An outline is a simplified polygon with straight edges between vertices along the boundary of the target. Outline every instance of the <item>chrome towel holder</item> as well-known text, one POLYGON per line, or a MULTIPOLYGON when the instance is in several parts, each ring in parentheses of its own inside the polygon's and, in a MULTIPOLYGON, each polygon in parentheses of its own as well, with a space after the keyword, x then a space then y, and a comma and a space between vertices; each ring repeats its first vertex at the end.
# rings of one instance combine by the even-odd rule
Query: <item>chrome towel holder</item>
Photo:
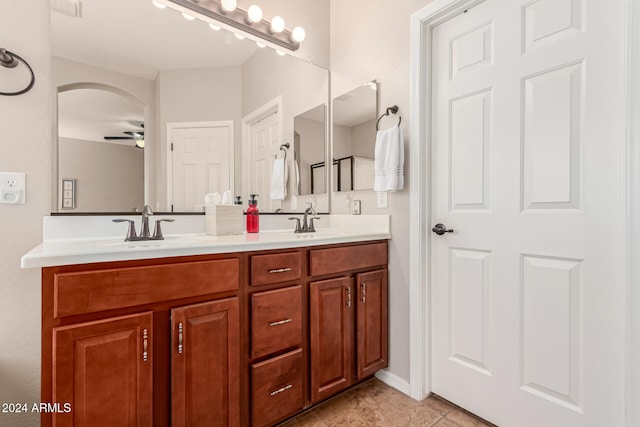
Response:
MULTIPOLYGON (((285 148, 288 149, 290 148, 290 144, 288 143, 283 143, 279 148, 279 150, 283 152, 284 156, 283 158, 286 160, 287 150, 286 152, 285 148)), ((277 159, 277 153, 274 157, 277 159)))
POLYGON ((15 96, 23 94, 29 91, 34 86, 35 80, 35 76, 33 70, 29 64, 21 57, 15 53, 9 51, 4 48, 0 48, 0 66, 11 69, 16 68, 19 64, 21 62, 27 67, 30 73, 31 77, 29 84, 24 89, 13 92, 4 92, 0 91, 0 95, 7 96, 15 96))
MULTIPOLYGON (((399 109, 397 105, 393 105, 393 106, 387 108, 385 113, 381 115, 378 119, 376 123, 376 130, 379 130, 379 124, 382 118, 391 114, 397 115, 396 114, 398 113, 399 109)), ((401 116, 398 116, 399 120, 397 125, 399 128, 402 118, 401 116)))

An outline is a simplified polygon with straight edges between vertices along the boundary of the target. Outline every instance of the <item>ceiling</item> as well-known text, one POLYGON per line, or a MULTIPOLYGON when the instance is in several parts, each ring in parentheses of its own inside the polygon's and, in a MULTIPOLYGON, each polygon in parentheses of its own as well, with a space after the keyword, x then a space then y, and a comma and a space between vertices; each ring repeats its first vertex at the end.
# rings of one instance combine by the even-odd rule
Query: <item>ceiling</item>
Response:
MULTIPOLYGON (((245 62, 258 48, 254 42, 247 39, 241 41, 227 31, 213 31, 204 21, 186 21, 179 12, 169 9, 158 9, 148 0, 81 0, 81 17, 76 18, 51 10, 51 35, 53 55, 110 70, 151 80, 155 79, 159 71, 176 69, 238 66, 245 62)), ((106 142, 103 136, 124 136, 123 131, 140 131, 139 125, 144 119, 144 108, 138 102, 107 91, 91 89, 81 89, 61 93, 58 101, 59 137, 106 142)), ((52 0, 52 6, 72 6, 78 0, 52 0)), ((108 141, 114 143, 133 145, 134 141, 108 141)))

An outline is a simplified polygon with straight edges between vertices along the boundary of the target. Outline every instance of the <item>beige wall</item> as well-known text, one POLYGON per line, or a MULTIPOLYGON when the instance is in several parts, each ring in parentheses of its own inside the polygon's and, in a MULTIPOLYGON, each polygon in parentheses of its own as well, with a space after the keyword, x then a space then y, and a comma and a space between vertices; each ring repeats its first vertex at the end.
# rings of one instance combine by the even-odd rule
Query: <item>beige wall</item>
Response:
POLYGON ((82 140, 67 138, 59 138, 58 149, 58 170, 60 178, 71 178, 76 180, 76 189, 75 194, 76 208, 77 212, 130 212, 136 207, 142 211, 144 204, 144 151, 134 146, 82 140))
POLYGON ((157 131, 160 136, 160 145, 158 165, 158 192, 159 210, 167 210, 167 123, 188 122, 234 121, 235 145, 234 157, 235 161, 235 194, 240 194, 241 173, 239 140, 240 136, 241 101, 241 82, 240 67, 223 67, 196 69, 161 71, 156 80, 158 104, 158 126, 157 131))
POLYGON ((430 0, 409 0, 394 2, 379 0, 331 0, 331 12, 330 51, 333 93, 342 93, 360 84, 376 79, 379 85, 379 115, 389 106, 398 104, 402 118, 402 127, 405 137, 405 190, 388 194, 389 209, 377 209, 375 193, 370 191, 335 193, 331 204, 333 213, 348 213, 346 198, 361 199, 363 214, 388 214, 392 216, 391 227, 393 238, 390 243, 389 265, 390 277, 390 361, 389 372, 400 380, 409 381, 409 214, 409 181, 408 156, 410 144, 419 142, 408 140, 410 108, 409 61, 410 29, 410 15, 427 4, 430 0))
MULTIPOLYGON (((51 66, 49 32, 49 0, 16 1, 12 0, 0 0, 0 14, 3 18, 0 28, 0 45, 20 55, 30 63, 36 75, 35 87, 24 95, 12 97, 0 96, 0 171, 26 172, 26 205, 0 205, 0 234, 2 238, 0 262, 0 402, 40 402, 40 269, 21 270, 20 257, 42 240, 42 217, 48 214, 50 206, 50 152, 51 130, 50 120, 51 86, 51 66)), ((15 427, 38 425, 38 414, 9 415, 0 413, 0 426, 15 427)))

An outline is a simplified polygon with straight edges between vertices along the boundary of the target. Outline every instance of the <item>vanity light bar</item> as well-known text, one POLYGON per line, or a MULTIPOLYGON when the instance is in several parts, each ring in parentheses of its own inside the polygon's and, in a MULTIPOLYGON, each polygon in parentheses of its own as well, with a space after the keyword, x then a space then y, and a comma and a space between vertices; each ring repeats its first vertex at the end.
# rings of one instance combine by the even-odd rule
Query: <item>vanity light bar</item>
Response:
MULTIPOLYGON (((281 32, 272 32, 270 23, 263 19, 256 22, 251 22, 248 15, 247 11, 237 8, 231 11, 224 11, 220 0, 165 0, 165 3, 175 5, 216 21, 266 41, 274 45, 285 48, 291 51, 295 51, 300 48, 300 43, 294 39, 302 41, 299 34, 294 34, 286 29, 281 32)), ((302 39, 304 39, 304 30, 297 26, 294 30, 298 32, 302 31, 302 39)))

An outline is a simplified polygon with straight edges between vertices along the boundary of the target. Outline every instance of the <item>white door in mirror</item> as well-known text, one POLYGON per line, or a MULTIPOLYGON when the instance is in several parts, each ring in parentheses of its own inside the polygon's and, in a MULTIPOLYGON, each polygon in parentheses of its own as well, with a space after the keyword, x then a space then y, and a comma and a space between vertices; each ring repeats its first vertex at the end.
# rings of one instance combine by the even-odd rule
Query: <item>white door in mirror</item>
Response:
POLYGON ((18 173, 0 172, 0 204, 25 204, 25 191, 26 175, 23 173, 18 173))

